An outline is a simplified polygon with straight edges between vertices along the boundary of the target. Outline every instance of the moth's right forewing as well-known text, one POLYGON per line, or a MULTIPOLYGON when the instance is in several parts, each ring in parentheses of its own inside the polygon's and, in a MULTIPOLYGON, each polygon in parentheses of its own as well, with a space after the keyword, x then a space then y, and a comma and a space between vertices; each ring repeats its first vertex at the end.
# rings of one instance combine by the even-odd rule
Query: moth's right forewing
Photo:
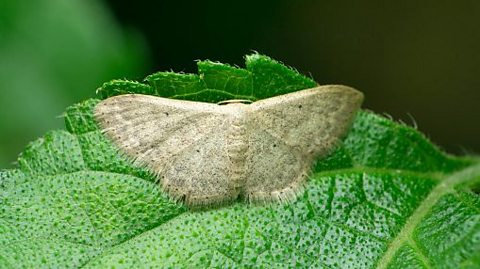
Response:
POLYGON ((302 154, 316 155, 316 156, 328 153, 334 147, 336 142, 346 134, 363 100, 363 94, 352 88, 339 85, 328 85, 305 90, 267 99, 254 103, 252 109, 255 111, 252 114, 259 128, 266 130, 274 136, 302 154))
POLYGON ((346 134, 363 99, 363 94, 349 87, 333 85, 331 86, 322 86, 267 99, 252 104, 249 120, 251 133, 250 138, 249 153, 246 160, 249 176, 247 176, 246 193, 251 193, 251 200, 272 200, 285 198, 289 200, 293 194, 297 193, 305 181, 307 174, 316 158, 324 156, 333 150, 342 137, 346 134))

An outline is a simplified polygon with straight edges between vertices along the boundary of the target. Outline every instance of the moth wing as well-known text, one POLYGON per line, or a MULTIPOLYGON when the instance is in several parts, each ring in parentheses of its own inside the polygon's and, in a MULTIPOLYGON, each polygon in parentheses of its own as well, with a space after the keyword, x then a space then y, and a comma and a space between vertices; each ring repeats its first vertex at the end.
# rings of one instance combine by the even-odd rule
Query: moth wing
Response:
POLYGON ((124 153, 138 163, 146 166, 158 175, 163 189, 174 198, 184 200, 189 205, 221 203, 225 199, 225 195, 232 192, 228 176, 228 158, 226 146, 226 136, 229 118, 223 107, 215 104, 176 100, 145 95, 132 94, 112 97, 102 101, 95 107, 95 117, 106 134, 120 149, 124 153))
POLYGON ((250 201, 289 200, 293 199, 305 181, 310 168, 315 159, 326 155, 333 150, 340 140, 347 132, 363 100, 363 94, 353 88, 337 85, 329 85, 296 92, 263 100, 253 103, 248 122, 250 128, 249 147, 246 160, 247 180, 245 188, 245 194, 250 201))

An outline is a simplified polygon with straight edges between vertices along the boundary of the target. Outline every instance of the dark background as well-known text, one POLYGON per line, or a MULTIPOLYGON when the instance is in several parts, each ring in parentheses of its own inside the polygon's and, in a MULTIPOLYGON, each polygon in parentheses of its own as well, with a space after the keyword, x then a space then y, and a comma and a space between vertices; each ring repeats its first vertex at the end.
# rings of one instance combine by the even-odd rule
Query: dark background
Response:
POLYGON ((364 107, 379 113, 386 113, 413 126, 415 120, 418 129, 441 147, 452 153, 480 153, 480 1, 329 1, 285 0, 269 1, 157 1, 39 0, 24 5, 21 1, 7 0, 0 3, 0 116, 0 168, 9 167, 28 142, 43 135, 46 131, 63 127, 62 119, 58 118, 67 106, 93 96, 96 88, 104 82, 114 78, 141 79, 152 72, 169 70, 191 72, 196 72, 195 59, 208 59, 243 66, 243 55, 256 51, 281 61, 312 77, 321 84, 345 84, 361 90, 366 96, 364 107))

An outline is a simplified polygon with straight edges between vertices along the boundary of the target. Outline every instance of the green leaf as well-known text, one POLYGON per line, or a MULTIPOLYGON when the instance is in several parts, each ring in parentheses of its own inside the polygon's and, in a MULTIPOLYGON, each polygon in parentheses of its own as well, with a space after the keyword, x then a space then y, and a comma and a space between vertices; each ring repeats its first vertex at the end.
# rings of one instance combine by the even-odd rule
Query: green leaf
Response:
MULTIPOLYGON (((191 211, 169 199, 160 189, 155 177, 147 169, 135 165, 124 156, 103 136, 94 120, 92 112, 99 99, 90 99, 67 109, 65 116, 66 131, 53 131, 28 146, 19 159, 17 169, 0 171, 0 268, 66 267, 71 268, 132 268, 155 267, 178 268, 232 267, 251 268, 479 268, 480 261, 480 159, 473 157, 454 157, 442 152, 415 129, 366 111, 359 112, 350 132, 339 147, 329 156, 317 162, 303 194, 293 203, 255 206, 240 202, 219 209, 199 211, 191 211)), ((255 54, 247 57, 247 70, 208 61, 199 62, 199 75, 164 72, 148 76, 144 83, 118 80, 106 83, 98 91, 101 98, 127 93, 137 93, 213 102, 234 98, 247 98, 254 100, 315 86, 314 82, 268 57, 255 54)))
POLYGON ((208 61, 201 61, 197 62, 199 74, 189 74, 169 72, 159 72, 148 76, 145 80, 146 84, 123 80, 115 80, 105 83, 98 91, 99 95, 104 98, 122 94, 139 93, 171 98, 215 103, 231 99, 244 99, 253 101, 287 93, 302 89, 314 87, 317 85, 314 81, 301 75, 296 71, 266 56, 258 54, 246 55, 246 69, 237 68, 229 65, 208 61))

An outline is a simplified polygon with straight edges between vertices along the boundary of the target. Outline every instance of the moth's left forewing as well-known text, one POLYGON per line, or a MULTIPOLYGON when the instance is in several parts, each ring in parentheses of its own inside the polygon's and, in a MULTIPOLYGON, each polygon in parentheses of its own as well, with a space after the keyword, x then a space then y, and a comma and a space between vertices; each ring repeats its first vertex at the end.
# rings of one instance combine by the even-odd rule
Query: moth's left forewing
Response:
POLYGON ((235 199, 238 192, 230 182, 228 171, 229 167, 227 151, 230 111, 227 107, 207 103, 177 100, 145 95, 130 94, 112 97, 102 101, 95 107, 95 118, 104 132, 123 154, 136 163, 146 167, 157 175, 163 190, 176 200, 183 200, 189 206, 207 206, 221 203, 235 199))

